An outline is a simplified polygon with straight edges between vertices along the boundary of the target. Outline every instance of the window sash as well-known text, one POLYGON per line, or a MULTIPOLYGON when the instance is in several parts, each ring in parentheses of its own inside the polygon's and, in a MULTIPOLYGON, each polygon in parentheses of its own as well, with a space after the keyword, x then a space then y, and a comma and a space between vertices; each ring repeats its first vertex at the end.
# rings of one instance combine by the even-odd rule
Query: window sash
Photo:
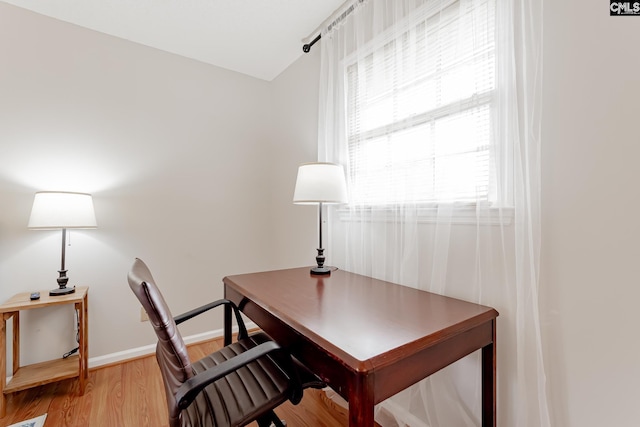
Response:
POLYGON ((494 143, 492 130, 495 81, 494 0, 457 0, 439 13, 422 14, 405 25, 404 30, 394 37, 384 34, 373 40, 367 52, 353 55, 345 66, 347 118, 347 136, 352 203, 367 205, 414 203, 424 204, 447 203, 496 202, 490 181, 495 174, 495 165, 491 158, 494 143))

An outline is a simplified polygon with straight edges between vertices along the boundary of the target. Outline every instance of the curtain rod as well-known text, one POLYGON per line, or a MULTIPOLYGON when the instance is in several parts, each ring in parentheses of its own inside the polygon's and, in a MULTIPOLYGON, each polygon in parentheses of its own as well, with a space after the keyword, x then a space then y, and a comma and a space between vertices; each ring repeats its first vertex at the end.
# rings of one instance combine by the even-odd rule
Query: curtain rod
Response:
POLYGON ((308 53, 313 45, 318 41, 321 39, 321 34, 318 34, 310 43, 306 44, 303 45, 303 52, 308 53))
MULTIPOLYGON (((344 20, 348 15, 352 13, 357 5, 364 2, 366 0, 355 0, 354 2, 327 26, 327 32, 331 31, 334 27, 344 20)), ((313 45, 321 39, 321 32, 309 43, 303 45, 303 52, 308 53, 313 45)), ((319 27, 323 27, 327 21, 326 21, 319 27)))

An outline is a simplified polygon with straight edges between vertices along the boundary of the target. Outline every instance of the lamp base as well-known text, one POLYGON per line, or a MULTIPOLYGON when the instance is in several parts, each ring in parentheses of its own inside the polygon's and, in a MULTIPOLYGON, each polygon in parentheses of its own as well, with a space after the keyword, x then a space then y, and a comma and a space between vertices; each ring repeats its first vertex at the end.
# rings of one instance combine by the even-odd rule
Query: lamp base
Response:
POLYGON ((331 269, 326 267, 313 267, 312 269, 311 267, 310 273, 313 275, 328 275, 331 273, 331 269))
POLYGON ((323 254, 324 250, 323 248, 318 248, 317 250, 318 254, 316 257, 317 266, 311 268, 311 274, 314 275, 326 275, 330 274, 331 270, 329 268, 325 267, 324 268, 324 264, 325 258, 323 254))
MULTIPOLYGON (((75 292, 75 287, 66 288, 69 279, 66 275, 67 271, 64 267, 64 260, 62 263, 61 270, 58 270, 59 276, 56 280, 60 288, 49 291, 49 296, 56 296, 67 295, 75 292)), ((64 258, 64 229, 63 231, 63 260, 64 258)))
POLYGON ((49 295, 52 296, 58 296, 67 295, 75 292, 75 287, 63 287, 65 288, 60 288, 54 289, 49 291, 49 295))

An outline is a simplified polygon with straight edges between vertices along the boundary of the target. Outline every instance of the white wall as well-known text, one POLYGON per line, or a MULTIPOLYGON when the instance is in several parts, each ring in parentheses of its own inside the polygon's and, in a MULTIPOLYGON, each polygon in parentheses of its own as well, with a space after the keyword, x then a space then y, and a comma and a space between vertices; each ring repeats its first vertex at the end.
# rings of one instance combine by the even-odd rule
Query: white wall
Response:
POLYGON ((544 88, 542 166, 543 237, 542 256, 542 306, 550 389, 556 426, 579 427, 613 426, 628 427, 640 425, 640 311, 637 306, 640 299, 640 227, 636 218, 640 207, 640 193, 637 188, 640 181, 640 140, 637 123, 640 110, 640 58, 637 47, 640 37, 640 16, 610 17, 607 2, 545 1, 544 88))
POLYGON ((305 54, 271 82, 272 86, 275 112, 272 153, 273 157, 271 204, 272 222, 274 231, 271 242, 275 268, 286 268, 294 266, 315 265, 316 250, 318 243, 317 207, 310 205, 293 205, 292 201, 298 166, 303 163, 317 161, 317 131, 320 58, 320 49, 316 48, 305 54))
MULTIPOLYGON (((274 119, 272 89, 270 83, 90 31, 0 3, 0 301, 17 292, 55 288, 60 259, 60 232, 30 231, 26 228, 34 193, 40 190, 85 191, 93 194, 99 229, 73 232, 67 254, 70 284, 89 285, 90 358, 156 342, 149 324, 140 322, 140 308, 126 282, 126 274, 135 256, 144 259, 149 265, 175 314, 222 296, 221 280, 224 275, 270 268, 273 263, 270 214, 271 193, 281 190, 272 187, 270 174, 275 160, 269 132, 274 119)), ((23 327, 23 364, 59 356, 74 346, 72 308, 25 312, 23 327)), ((206 319, 186 323, 183 332, 188 335, 221 327, 221 316, 213 314, 206 319)))

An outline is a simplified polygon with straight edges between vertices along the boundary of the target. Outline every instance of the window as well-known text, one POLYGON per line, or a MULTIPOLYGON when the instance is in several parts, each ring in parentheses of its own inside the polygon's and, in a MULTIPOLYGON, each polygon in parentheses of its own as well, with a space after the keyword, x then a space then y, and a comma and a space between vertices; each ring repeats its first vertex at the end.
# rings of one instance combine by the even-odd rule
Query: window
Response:
POLYGON ((351 186, 351 202, 357 205, 377 205, 411 203, 422 204, 496 202, 496 192, 491 178, 496 172, 491 156, 494 146, 492 127, 493 106, 495 95, 495 38, 494 33, 495 13, 494 0, 457 0, 437 12, 425 8, 418 18, 414 17, 393 35, 383 34, 375 38, 368 50, 358 52, 345 62, 347 132, 351 186))

